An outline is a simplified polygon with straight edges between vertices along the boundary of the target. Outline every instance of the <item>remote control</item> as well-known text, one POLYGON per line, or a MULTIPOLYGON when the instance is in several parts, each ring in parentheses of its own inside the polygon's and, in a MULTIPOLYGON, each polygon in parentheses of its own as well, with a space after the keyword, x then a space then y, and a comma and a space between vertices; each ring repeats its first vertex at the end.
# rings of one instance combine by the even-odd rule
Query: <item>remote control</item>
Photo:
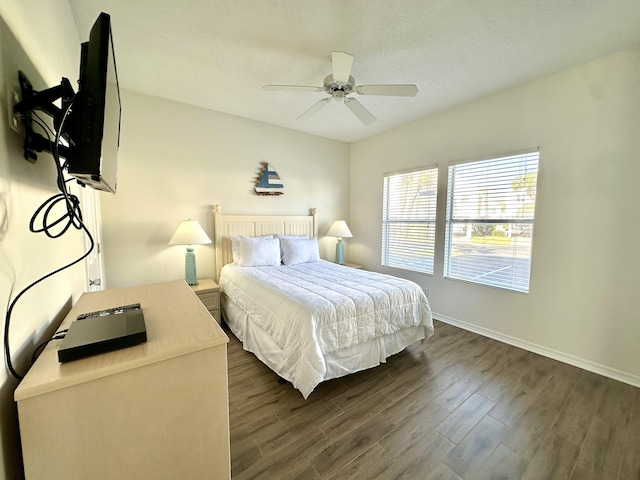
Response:
POLYGON ((118 306, 107 309, 91 312, 83 313, 77 316, 77 320, 82 320, 88 318, 105 316, 113 314, 122 313, 129 311, 140 309, 140 304, 138 303, 133 304, 118 306))

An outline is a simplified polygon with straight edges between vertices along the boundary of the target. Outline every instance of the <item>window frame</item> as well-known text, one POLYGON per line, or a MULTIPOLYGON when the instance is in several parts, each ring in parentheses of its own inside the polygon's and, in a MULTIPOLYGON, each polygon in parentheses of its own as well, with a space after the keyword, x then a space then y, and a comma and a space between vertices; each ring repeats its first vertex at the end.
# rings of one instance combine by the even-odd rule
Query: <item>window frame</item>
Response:
MULTIPOLYGON (((396 268, 433 276, 435 261, 436 232, 438 193, 438 165, 430 165, 405 171, 385 173, 383 177, 383 190, 381 252, 381 266, 396 268), (414 177, 419 180, 421 174, 432 175, 428 188, 434 194, 425 196, 433 197, 433 201, 429 201, 427 218, 421 216, 402 218, 395 216, 390 217, 391 181, 403 177, 414 177), (418 225, 426 225, 425 231, 418 231, 418 236, 422 235, 428 242, 424 243, 407 241, 407 237, 400 238, 392 233, 392 226, 400 226, 404 224, 406 229, 414 228, 418 225), (422 249, 427 252, 425 256, 416 252, 422 249)), ((406 188, 404 194, 397 194, 394 201, 402 200, 406 201, 410 197, 406 188)), ((410 190, 414 201, 420 190, 418 182, 418 187, 410 190)))
MULTIPOLYGON (((532 258, 533 254, 532 243, 537 192, 539 185, 540 155, 539 148, 477 160, 449 164, 447 170, 447 185, 443 263, 443 279, 449 279, 521 293, 530 292, 532 258), (512 225, 527 226, 528 239, 520 242, 528 250, 525 262, 515 262, 517 257, 522 258, 523 248, 518 249, 517 238, 511 254, 512 263, 505 263, 504 267, 491 271, 480 273, 474 278, 470 275, 474 267, 470 265, 464 268, 458 267, 458 271, 452 272, 452 259, 456 252, 453 244, 456 227, 464 226, 466 235, 470 237, 468 230, 488 228, 492 226, 496 230, 496 225, 503 226, 508 224, 508 236, 510 243, 512 236, 512 225), (508 166, 496 170, 484 188, 486 197, 485 216, 480 214, 481 208, 479 194, 476 206, 479 215, 465 218, 453 218, 455 209, 454 202, 462 202, 461 196, 456 197, 456 170, 468 166, 472 169, 482 168, 482 164, 492 163, 497 164, 501 162, 508 166), (505 182, 497 175, 507 175, 508 168, 517 163, 519 158, 521 165, 535 162, 535 168, 529 171, 525 168, 522 177, 535 172, 535 181, 532 201, 527 203, 526 197, 532 195, 530 190, 522 194, 522 211, 523 219, 499 214, 491 217, 489 203, 497 204, 496 198, 502 198, 498 195, 506 195, 503 188, 496 186, 505 182), (494 280, 484 280, 491 276, 496 277, 502 268, 511 270, 512 275, 511 282, 494 280), (526 281, 522 280, 520 271, 526 271, 526 281)), ((489 264, 497 258, 489 259, 490 255, 483 254, 479 256, 489 264)), ((509 202, 508 206, 512 208, 518 204, 509 202)), ((511 186, 512 194, 518 191, 511 186)), ((477 185, 477 192, 482 189, 477 185)), ((468 185, 464 191, 468 192, 468 185)))

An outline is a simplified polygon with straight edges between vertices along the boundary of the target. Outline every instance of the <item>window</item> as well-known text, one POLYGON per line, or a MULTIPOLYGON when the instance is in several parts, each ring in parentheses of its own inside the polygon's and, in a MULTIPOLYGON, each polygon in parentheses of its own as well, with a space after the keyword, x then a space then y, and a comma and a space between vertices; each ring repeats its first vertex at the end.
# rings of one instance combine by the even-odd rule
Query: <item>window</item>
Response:
POLYGON ((462 280, 524 292, 529 292, 531 257, 531 243, 534 220, 539 153, 535 151, 523 154, 449 166, 446 222, 444 276, 449 278, 462 280))
POLYGON ((384 175, 383 202, 382 243, 382 265, 433 274, 437 188, 437 166, 426 169, 405 173, 384 175))

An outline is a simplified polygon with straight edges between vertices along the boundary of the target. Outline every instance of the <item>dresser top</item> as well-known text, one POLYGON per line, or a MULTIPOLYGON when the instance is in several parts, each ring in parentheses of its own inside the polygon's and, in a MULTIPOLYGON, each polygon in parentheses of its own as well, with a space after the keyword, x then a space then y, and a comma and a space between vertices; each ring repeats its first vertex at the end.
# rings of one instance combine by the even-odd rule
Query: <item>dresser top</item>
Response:
POLYGON ((33 396, 104 377, 226 343, 229 339, 190 287, 183 280, 156 284, 84 293, 62 323, 60 329, 66 328, 82 313, 100 310, 139 302, 144 315, 147 333, 147 341, 138 345, 69 362, 62 364, 58 362, 57 351, 60 341, 52 341, 44 350, 16 390, 14 396, 16 401, 33 396))

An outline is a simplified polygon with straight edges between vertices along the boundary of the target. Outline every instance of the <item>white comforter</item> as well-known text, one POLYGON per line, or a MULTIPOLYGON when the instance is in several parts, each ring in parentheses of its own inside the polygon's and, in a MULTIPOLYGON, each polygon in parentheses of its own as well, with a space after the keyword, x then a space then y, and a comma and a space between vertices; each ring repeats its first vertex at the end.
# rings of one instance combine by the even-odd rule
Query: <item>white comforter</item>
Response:
POLYGON ((289 266, 265 267, 239 267, 229 263, 222 270, 219 283, 222 291, 236 310, 244 313, 227 322, 247 350, 251 351, 282 377, 292 382, 306 398, 321 381, 376 365, 417 340, 429 338, 433 332, 432 317, 426 297, 419 286, 411 281, 387 275, 344 267, 325 261, 289 266), (363 357, 362 364, 355 368, 348 358, 343 372, 338 374, 327 366, 327 358, 346 357, 363 357), (262 331, 269 338, 261 343, 262 331), (367 352, 374 352, 375 364, 367 352))

